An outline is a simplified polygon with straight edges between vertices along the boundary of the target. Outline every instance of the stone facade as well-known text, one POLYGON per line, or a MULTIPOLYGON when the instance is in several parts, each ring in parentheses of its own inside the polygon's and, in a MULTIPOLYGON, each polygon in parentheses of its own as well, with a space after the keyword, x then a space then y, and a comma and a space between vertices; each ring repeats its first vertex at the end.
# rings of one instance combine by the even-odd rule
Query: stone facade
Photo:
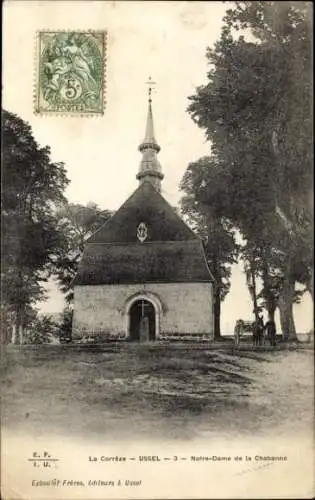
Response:
POLYGON ((83 285, 75 287, 73 331, 73 341, 93 337, 99 341, 105 341, 111 339, 128 339, 129 331, 129 310, 133 303, 140 299, 148 300, 154 306, 156 318, 156 340, 166 340, 184 339, 213 340, 213 323, 212 283, 168 283, 105 285, 83 285))
POLYGON ((157 155, 160 149, 154 134, 151 93, 150 89, 147 121, 144 139, 139 147, 142 157, 137 177, 139 186, 106 223, 87 239, 74 284, 74 311, 72 335, 74 341, 102 342, 108 340, 125 340, 145 342, 155 340, 213 340, 214 335, 213 312, 213 287, 214 279, 208 267, 202 242, 174 210, 161 194, 161 182, 164 176, 157 155))

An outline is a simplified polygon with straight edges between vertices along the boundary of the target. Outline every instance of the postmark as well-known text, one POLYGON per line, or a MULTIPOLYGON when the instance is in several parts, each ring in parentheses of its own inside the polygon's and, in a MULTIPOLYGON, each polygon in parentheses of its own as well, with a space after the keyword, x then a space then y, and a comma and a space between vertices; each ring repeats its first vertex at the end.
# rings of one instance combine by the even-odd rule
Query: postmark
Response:
POLYGON ((40 114, 98 115, 104 114, 105 102, 106 41, 107 31, 40 31, 37 35, 37 44, 36 48, 37 56, 37 68, 34 95, 35 113, 40 114))

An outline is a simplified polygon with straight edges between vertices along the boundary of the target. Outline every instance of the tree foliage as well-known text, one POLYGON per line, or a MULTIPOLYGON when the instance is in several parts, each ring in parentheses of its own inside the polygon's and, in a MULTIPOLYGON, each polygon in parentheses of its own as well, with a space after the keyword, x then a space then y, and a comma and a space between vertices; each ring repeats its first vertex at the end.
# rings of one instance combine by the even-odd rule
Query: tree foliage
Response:
POLYGON ((71 342, 72 338, 72 327, 73 315, 73 311, 70 307, 65 307, 62 313, 62 318, 58 333, 59 339, 61 343, 66 343, 71 342))
POLYGON ((58 223, 58 227, 63 237, 60 245, 54 257, 54 273, 58 280, 61 290, 65 295, 67 301, 71 302, 73 298, 73 292, 72 283, 77 271, 78 265, 81 258, 86 240, 110 218, 112 212, 108 210, 102 210, 94 203, 88 203, 86 206, 79 204, 64 203, 57 211, 56 216, 58 223))
POLYGON ((312 64, 310 3, 301 2, 236 1, 226 14, 221 36, 213 49, 207 49, 206 55, 209 65, 206 84, 197 88, 195 94, 189 97, 190 102, 188 111, 197 125, 205 130, 206 136, 211 144, 211 161, 194 187, 196 199, 211 208, 213 204, 213 188, 212 171, 216 168, 218 181, 224 188, 218 193, 221 199, 219 215, 231 221, 240 231, 246 243, 244 251, 248 269, 252 268, 255 274, 263 279, 264 299, 271 313, 275 301, 286 303, 286 324, 284 328, 286 336, 294 329, 288 318, 292 311, 292 302, 295 296, 294 285, 297 280, 303 283, 312 291, 312 248, 313 244, 312 219, 313 208, 312 203, 312 85, 311 70, 312 64), (278 272, 280 279, 273 278, 278 272))
POLYGON ((39 315, 37 314, 33 321, 30 324, 25 334, 25 343, 30 344, 38 344, 51 343, 53 338, 57 338, 58 334, 58 326, 56 322, 52 318, 49 314, 39 315))
POLYGON ((18 329, 23 327, 27 321, 27 311, 38 299, 43 299, 45 292, 40 282, 47 278, 54 254, 60 244, 61 234, 57 227, 55 216, 55 208, 59 203, 64 201, 64 191, 69 181, 68 181, 63 163, 56 163, 51 161, 49 147, 40 147, 34 139, 30 125, 17 116, 7 111, 3 111, 2 118, 3 143, 2 158, 2 248, 3 255, 2 262, 2 299, 7 308, 14 314, 14 320, 18 329))
POLYGON ((224 216, 224 207, 226 203, 225 179, 221 169, 215 162, 213 158, 205 157, 189 165, 180 185, 181 190, 185 193, 181 200, 181 210, 190 226, 203 241, 207 260, 215 280, 214 287, 215 302, 214 307, 215 338, 219 338, 221 333, 220 326, 221 303, 229 291, 230 287, 231 265, 236 262, 238 247, 236 242, 234 229, 229 219, 224 216))

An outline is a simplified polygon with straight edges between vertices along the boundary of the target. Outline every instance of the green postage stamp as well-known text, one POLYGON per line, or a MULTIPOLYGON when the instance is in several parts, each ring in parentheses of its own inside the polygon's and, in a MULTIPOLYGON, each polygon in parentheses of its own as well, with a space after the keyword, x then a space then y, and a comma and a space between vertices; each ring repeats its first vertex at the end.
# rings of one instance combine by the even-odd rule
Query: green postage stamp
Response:
POLYGON ((95 115, 104 113, 105 99, 106 40, 106 31, 43 31, 38 33, 37 42, 37 69, 34 98, 35 102, 35 112, 41 114, 72 114, 95 115))

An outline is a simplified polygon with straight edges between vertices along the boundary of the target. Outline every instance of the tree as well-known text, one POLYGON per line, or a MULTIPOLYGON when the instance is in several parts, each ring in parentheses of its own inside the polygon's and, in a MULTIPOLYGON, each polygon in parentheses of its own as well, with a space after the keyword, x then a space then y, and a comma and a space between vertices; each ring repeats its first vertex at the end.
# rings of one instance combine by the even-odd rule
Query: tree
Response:
POLYGON ((311 288, 310 270, 312 266, 311 195, 312 187, 312 127, 311 98, 312 94, 311 63, 311 38, 310 7, 307 2, 234 2, 234 8, 227 11, 221 36, 214 48, 206 50, 209 64, 208 83, 198 88, 190 100, 188 111, 198 126, 205 129, 206 135, 211 144, 211 151, 227 180, 226 190, 229 201, 224 207, 224 215, 233 221, 255 253, 269 246, 284 253, 280 268, 283 273, 280 296, 285 304, 285 336, 294 336, 294 327, 290 319, 295 282, 301 279, 308 281, 311 288), (251 35, 252 41, 248 40, 247 32, 251 35))
POLYGON ((102 210, 94 203, 88 203, 86 206, 78 204, 64 203, 58 210, 56 215, 58 222, 58 228, 63 236, 59 248, 54 257, 54 272, 59 282, 61 290, 65 295, 67 302, 71 302, 73 298, 73 280, 76 274, 79 262, 82 255, 86 240, 111 217, 112 212, 108 210, 102 210))
POLYGON ((36 344, 51 343, 53 337, 57 338, 58 327, 56 323, 50 315, 46 314, 41 316, 37 314, 33 321, 31 323, 25 335, 25 342, 29 344, 36 344))
POLYGON ((61 343, 70 342, 72 339, 72 327, 73 315, 73 311, 71 308, 67 307, 63 309, 62 316, 62 320, 59 329, 59 338, 61 343))
POLYGON ((10 312, 16 334, 17 341, 23 342, 23 330, 28 320, 27 311, 32 308, 37 300, 44 298, 45 291, 40 282, 47 279, 53 255, 60 243, 61 234, 57 228, 54 211, 57 204, 64 201, 64 191, 68 181, 63 163, 56 163, 51 161, 49 147, 40 147, 34 139, 30 125, 17 116, 7 111, 3 111, 2 118, 3 141, 2 160, 3 167, 2 174, 2 250, 3 254, 2 265, 2 301, 10 312))
POLYGON ((229 291, 230 287, 231 265, 236 261, 238 249, 235 239, 235 234, 232 223, 223 215, 224 211, 223 205, 227 203, 225 188, 225 178, 222 171, 212 158, 205 157, 189 165, 179 186, 185 193, 181 200, 181 209, 189 224, 192 228, 203 240, 207 261, 215 279, 214 288, 214 331, 215 339, 219 339, 221 335, 220 321, 221 313, 221 303, 229 291))
POLYGON ((255 316, 255 320, 258 321, 260 310, 258 303, 257 283, 258 265, 258 255, 257 248, 251 244, 247 243, 242 249, 241 253, 244 264, 244 269, 246 278, 246 282, 253 304, 253 311, 255 316))

